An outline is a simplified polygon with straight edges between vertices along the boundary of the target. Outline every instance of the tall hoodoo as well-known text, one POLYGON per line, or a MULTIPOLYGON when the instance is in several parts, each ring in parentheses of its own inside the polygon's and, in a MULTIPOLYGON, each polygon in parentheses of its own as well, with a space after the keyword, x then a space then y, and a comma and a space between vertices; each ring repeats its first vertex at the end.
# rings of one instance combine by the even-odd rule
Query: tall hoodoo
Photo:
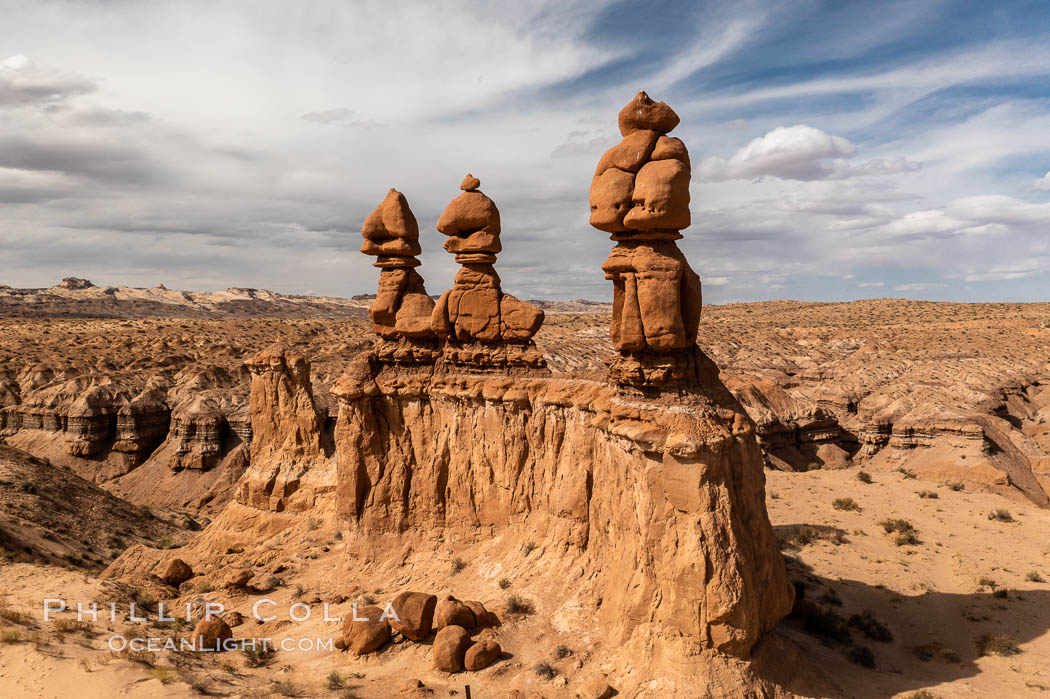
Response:
POLYGON ((462 266, 455 278, 453 288, 440 297, 431 316, 431 328, 438 336, 447 340, 445 357, 449 361, 488 364, 542 364, 542 357, 534 349, 532 338, 542 325, 545 315, 540 308, 502 292, 499 278, 493 265, 502 248, 500 240, 500 214, 494 202, 479 190, 480 180, 468 173, 461 184, 462 193, 449 204, 437 222, 437 229, 449 238, 443 246, 462 266))
POLYGON ((613 343, 621 357, 610 365, 610 375, 620 383, 651 384, 682 378, 692 371, 691 349, 695 344, 702 302, 700 278, 691 268, 675 242, 683 236, 679 231, 690 226, 689 198, 690 160, 683 141, 667 135, 680 122, 676 113, 663 102, 654 102, 643 90, 619 114, 619 126, 623 139, 600 158, 590 189, 591 225, 610 234, 616 244, 602 268, 615 287, 611 332, 613 343))
POLYGON ((399 361, 414 359, 426 361, 433 358, 432 342, 436 337, 429 324, 435 301, 426 293, 423 277, 414 270, 421 262, 416 258, 420 253, 418 224, 403 194, 391 188, 383 201, 365 220, 362 228, 363 244, 360 252, 378 257, 374 265, 381 270, 376 300, 369 310, 374 330, 381 339, 377 348, 380 355, 395 358, 399 361))

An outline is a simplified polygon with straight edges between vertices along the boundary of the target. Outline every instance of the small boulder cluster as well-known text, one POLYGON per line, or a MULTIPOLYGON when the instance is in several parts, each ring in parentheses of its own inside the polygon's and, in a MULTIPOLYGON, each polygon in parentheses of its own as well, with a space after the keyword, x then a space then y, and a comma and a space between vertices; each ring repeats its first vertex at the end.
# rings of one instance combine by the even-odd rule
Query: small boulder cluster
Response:
POLYGON ((502 648, 491 636, 491 628, 501 625, 498 618, 481 603, 474 601, 461 601, 450 595, 442 599, 430 594, 415 592, 405 592, 398 595, 391 603, 397 618, 383 619, 383 609, 376 606, 359 607, 355 615, 349 614, 343 618, 342 638, 337 646, 361 656, 378 650, 396 633, 409 640, 417 642, 426 641, 434 632, 433 653, 435 668, 444 672, 477 671, 484 669, 501 657, 502 648))

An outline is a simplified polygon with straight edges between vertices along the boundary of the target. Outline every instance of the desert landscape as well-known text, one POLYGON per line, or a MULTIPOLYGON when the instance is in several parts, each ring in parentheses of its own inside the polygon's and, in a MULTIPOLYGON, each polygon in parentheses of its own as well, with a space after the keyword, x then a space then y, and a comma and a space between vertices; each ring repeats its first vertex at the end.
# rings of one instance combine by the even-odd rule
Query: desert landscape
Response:
POLYGON ((990 10, 961 0, 932 3, 609 3, 259 3, 23 4, 6 8, 13 42, 56 62, 0 55, 0 619, 0 697, 43 699, 137 697, 328 697, 343 699, 953 698, 1046 696, 1050 689, 1050 315, 1046 147, 1047 17, 1018 2, 990 10))

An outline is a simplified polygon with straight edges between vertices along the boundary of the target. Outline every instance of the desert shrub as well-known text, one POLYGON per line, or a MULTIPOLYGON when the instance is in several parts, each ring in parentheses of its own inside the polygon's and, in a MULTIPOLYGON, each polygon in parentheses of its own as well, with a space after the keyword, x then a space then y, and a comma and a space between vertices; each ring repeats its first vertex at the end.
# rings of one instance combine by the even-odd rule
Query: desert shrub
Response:
POLYGON ((505 609, 507 614, 520 614, 525 615, 532 614, 534 610, 532 602, 516 595, 513 595, 507 600, 505 609))
POLYGON ((856 628, 867 638, 878 642, 888 643, 893 641, 893 634, 886 626, 876 619, 873 613, 869 610, 865 610, 861 614, 857 614, 850 617, 848 621, 848 626, 856 628))
POLYGON ((155 660, 155 654, 145 650, 134 650, 127 648, 119 652, 111 652, 112 655, 119 658, 151 667, 153 667, 155 660))
POLYGON ((1 618, 10 622, 26 625, 32 625, 34 620, 32 616, 28 613, 11 608, 7 606, 0 606, 0 618, 1 618))
POLYGON ((344 680, 338 671, 332 670, 326 678, 326 687, 330 690, 334 690, 342 688, 344 684, 344 680))
POLYGON ((993 579, 987 576, 983 576, 978 579, 977 583, 978 587, 986 587, 994 590, 997 586, 997 582, 993 579))
POLYGON ((501 578, 498 583, 499 587, 504 590, 509 588, 511 585, 511 581, 507 578, 501 578))
POLYGON ((1037 571, 1030 571, 1026 576, 1026 580, 1030 582, 1041 583, 1045 581, 1037 571))
POLYGON ((1005 588, 1001 588, 996 590, 992 595, 997 598, 1004 599, 1008 597, 1008 592, 1005 588))
POLYGON ((272 682, 271 692, 285 697, 300 697, 305 696, 305 692, 292 682, 289 680, 281 680, 272 682))
POLYGON ((819 534, 816 530, 809 527, 797 527, 794 532, 794 542, 800 546, 808 545, 819 538, 819 534))
POLYGON ((180 681, 188 685, 197 692, 204 695, 209 694, 208 684, 204 679, 184 668, 180 668, 177 673, 180 681))
POLYGON ((168 535, 165 535, 159 540, 158 544, 159 548, 164 549, 170 549, 175 547, 175 544, 172 538, 168 535))
POLYGON ((905 699, 936 699, 938 698, 927 690, 923 689, 912 693, 906 696, 905 699))
POLYGON ((965 488, 964 484, 960 482, 954 482, 948 484, 948 488, 952 491, 957 492, 963 491, 965 488))
POLYGON ((246 644, 241 651, 245 657, 246 665, 250 668, 258 668, 266 665, 272 660, 273 652, 271 648, 260 645, 254 646, 250 644, 246 644))
POLYGON ((557 675, 557 671, 547 662, 539 662, 534 666, 533 670, 535 674, 547 680, 552 680, 557 675))
POLYGON ((819 601, 832 606, 842 606, 842 601, 839 597, 834 589, 828 588, 819 599, 819 601))
POLYGON ((168 668, 160 667, 154 667, 150 669, 149 674, 154 678, 159 680, 164 684, 170 683, 173 679, 173 673, 168 668))
POLYGON ((456 557, 452 563, 452 573, 455 574, 463 570, 467 565, 465 561, 460 557, 456 557))
POLYGON ((918 532, 909 521, 902 519, 887 519, 878 523, 886 533, 895 533, 894 541, 897 546, 912 545, 919 543, 918 532))
POLYGON ((834 611, 817 608, 807 612, 804 618, 804 627, 806 631, 823 639, 845 644, 850 642, 850 634, 845 619, 834 611))
POLYGON ((870 484, 874 481, 871 476, 868 472, 862 470, 857 473, 857 480, 865 484, 870 484))
POLYGON ((937 492, 929 490, 924 490, 917 493, 920 499, 939 499, 939 495, 937 492))
POLYGON ((1010 512, 1001 508, 999 508, 988 514, 988 520, 1003 522, 1013 522, 1014 520, 1010 512))
POLYGON ((523 547, 523 553, 527 556, 536 548, 536 544, 532 541, 528 541, 523 547))
POLYGON ((834 500, 832 504, 834 509, 846 511, 859 511, 861 507, 851 498, 847 497, 845 498, 838 498, 834 500))
POLYGON ((901 474, 905 480, 912 479, 916 479, 915 474, 909 469, 902 467, 900 467, 895 470, 901 474))
POLYGON ((93 628, 91 624, 85 621, 80 621, 73 619, 56 619, 53 623, 54 629, 60 633, 74 633, 79 632, 87 634, 91 632, 93 628))
POLYGON ((4 629, 0 631, 0 642, 5 643, 12 643, 20 641, 22 638, 21 631, 17 629, 4 629))
POLYGON ((563 659, 572 655, 573 655, 573 651, 569 647, 565 645, 559 645, 555 650, 554 654, 557 659, 563 659))
POLYGON ((852 646, 847 652, 847 657, 850 662, 873 670, 876 666, 875 656, 869 647, 859 646, 852 646))
POLYGON ((977 649, 980 656, 994 655, 1007 656, 1019 654, 1021 651, 1016 642, 1011 638, 1005 635, 997 633, 989 633, 981 636, 976 643, 977 649))

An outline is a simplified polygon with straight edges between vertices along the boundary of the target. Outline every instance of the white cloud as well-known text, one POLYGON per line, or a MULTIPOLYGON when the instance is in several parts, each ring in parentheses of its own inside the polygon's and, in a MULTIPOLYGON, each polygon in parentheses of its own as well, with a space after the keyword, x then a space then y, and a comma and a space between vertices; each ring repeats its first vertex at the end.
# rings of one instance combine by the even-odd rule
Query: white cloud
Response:
POLYGON ((860 288, 880 288, 885 287, 885 282, 879 281, 874 282, 862 282, 857 285, 860 288))
POLYGON ((8 107, 36 105, 40 106, 59 103, 71 97, 92 92, 96 89, 95 83, 81 76, 71 73, 39 68, 26 55, 18 54, 0 61, 0 108, 8 107))
POLYGON ((1050 170, 1042 178, 1035 180, 1032 184, 1032 189, 1039 190, 1050 190, 1050 170))
POLYGON ((748 143, 727 160, 717 156, 706 157, 694 170, 695 177, 704 181, 717 181, 771 177, 802 181, 888 175, 914 171, 920 166, 902 156, 876 159, 854 166, 845 162, 856 154, 856 147, 847 139, 829 134, 818 128, 801 124, 788 127, 778 127, 748 143))
POLYGON ((948 285, 943 283, 908 283, 899 285, 893 287, 893 290, 907 292, 916 292, 947 288, 948 285))

